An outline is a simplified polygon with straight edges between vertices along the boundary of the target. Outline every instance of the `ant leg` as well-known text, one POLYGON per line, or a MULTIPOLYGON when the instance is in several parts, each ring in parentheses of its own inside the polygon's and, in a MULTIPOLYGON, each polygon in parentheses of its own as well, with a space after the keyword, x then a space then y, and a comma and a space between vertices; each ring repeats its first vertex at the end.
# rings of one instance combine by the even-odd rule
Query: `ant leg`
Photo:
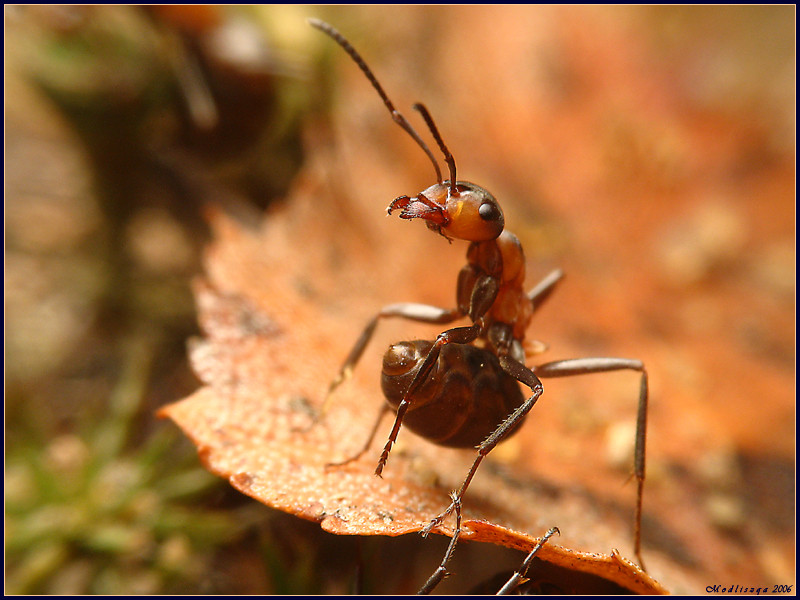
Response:
POLYGON ((390 317, 399 317, 414 321, 435 324, 447 324, 461 317, 462 313, 457 309, 445 309, 429 305, 414 303, 398 303, 384 306, 379 313, 370 320, 334 379, 330 384, 323 407, 323 413, 334 390, 351 376, 354 369, 376 329, 379 319, 390 317))
MULTIPOLYGON (((375 474, 380 477, 388 458, 389 454, 398 434, 404 416, 410 404, 411 398, 417 390, 425 381, 436 362, 439 356, 441 347, 446 344, 454 343, 459 344, 467 344, 477 339, 483 329, 482 321, 466 327, 460 327, 447 330, 438 335, 424 360, 420 365, 417 372, 405 392, 402 400, 397 407, 395 421, 386 444, 379 459, 375 474)), ((453 510, 453 504, 449 510, 453 510)))
POLYGON ((523 584, 529 568, 535 555, 546 542, 555 534, 560 534, 560 530, 556 527, 553 527, 545 533, 545 534, 527 556, 520 567, 497 593, 496 595, 506 595, 515 590, 519 585, 523 584))
POLYGON ((381 409, 375 420, 375 421, 366 441, 361 449, 355 454, 341 461, 330 462, 325 464, 325 468, 334 467, 340 467, 356 461, 362 457, 370 448, 385 414, 390 410, 389 406, 385 403, 381 407, 381 409))
POLYGON ((460 535, 461 531, 461 503, 453 496, 450 497, 455 504, 456 520, 456 528, 440 565, 423 586, 417 593, 417 595, 428 595, 448 574, 446 566, 451 558, 460 535))
MULTIPOLYGON (((354 369, 364 350, 371 339, 380 318, 393 317, 400 317, 415 321, 436 324, 448 323, 462 316, 458 309, 445 309, 429 305, 414 303, 398 303, 385 306, 367 325, 348 356, 336 377, 330 385, 321 410, 323 417, 327 411, 332 393, 337 387, 351 376, 354 369)), ((377 433, 378 427, 389 407, 384 404, 363 447, 354 455, 341 461, 327 463, 325 467, 342 466, 357 460, 369 449, 377 433)))
POLYGON ((641 533, 642 503, 645 474, 645 454, 648 399, 648 382, 647 373, 642 362, 637 360, 617 358, 584 358, 558 361, 547 363, 534 368, 536 374, 543 378, 558 377, 623 370, 633 370, 641 373, 636 426, 634 460, 634 475, 637 481, 637 495, 634 522, 634 553, 642 569, 646 570, 641 555, 641 533))
POLYGON ((506 355, 499 355, 499 362, 502 369, 508 374, 532 389, 532 395, 521 405, 516 409, 477 447, 478 454, 460 488, 453 496, 454 500, 448 508, 430 522, 420 533, 426 537, 434 527, 442 522, 446 516, 450 514, 461 500, 484 457, 520 422, 531 409, 542 394, 543 388, 541 382, 534 372, 519 362, 506 355))
POLYGON ((558 282, 563 278, 564 274, 561 269, 555 269, 545 277, 530 290, 527 295, 532 304, 534 313, 542 304, 551 294, 558 282))

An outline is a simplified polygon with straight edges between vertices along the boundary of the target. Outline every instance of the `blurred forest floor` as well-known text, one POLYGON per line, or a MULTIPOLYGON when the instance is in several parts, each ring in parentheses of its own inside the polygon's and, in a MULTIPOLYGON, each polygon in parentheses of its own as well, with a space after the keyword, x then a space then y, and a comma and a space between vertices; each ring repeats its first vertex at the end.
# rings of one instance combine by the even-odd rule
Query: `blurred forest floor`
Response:
MULTIPOLYGON (((367 579, 375 593, 412 592, 438 561, 437 552, 415 537, 358 541, 324 534, 316 525, 258 506, 199 468, 193 448, 167 423, 156 422, 153 411, 199 387, 186 359, 186 339, 198 333, 190 282, 203 271, 203 250, 210 241, 207 205, 221 206, 257 231, 266 207, 290 198, 295 174, 310 163, 321 182, 320 210, 343 215, 365 197, 379 217, 392 197, 416 193, 431 183, 430 165, 392 122, 372 89, 332 42, 306 25, 306 16, 322 17, 337 26, 361 50, 402 112, 419 99, 428 105, 458 163, 460 176, 493 190, 527 252, 530 282, 559 266, 568 276, 530 333, 551 345, 545 360, 603 354, 643 359, 652 376, 645 513, 688 546, 685 567, 708 584, 795 584, 795 114, 796 104, 794 6, 710 7, 285 7, 167 10, 124 7, 5 7, 6 593, 347 593, 360 547, 367 579), (382 575, 401 555, 413 564, 382 575)), ((502 464, 630 502, 618 448, 632 438, 633 384, 625 377, 553 382, 537 408, 535 435, 509 441, 502 464), (599 474, 586 456, 600 456, 618 472, 599 474)), ((448 247, 422 228, 389 221, 361 232, 356 218, 338 230, 386 249, 437 257, 434 268, 401 273, 413 299, 363 283, 370 304, 343 307, 342 323, 353 323, 352 334, 382 303, 410 300, 450 306, 464 247, 448 247)), ((462 573, 472 561, 513 568, 521 556, 476 544, 463 547, 462 573)), ((461 593, 477 583, 452 577, 446 590, 461 593)), ((330 352, 330 372, 318 375, 323 386, 345 355, 330 352)), ((671 544, 645 531, 645 550, 671 544)), ((358 274, 359 255, 344 267, 358 274)))

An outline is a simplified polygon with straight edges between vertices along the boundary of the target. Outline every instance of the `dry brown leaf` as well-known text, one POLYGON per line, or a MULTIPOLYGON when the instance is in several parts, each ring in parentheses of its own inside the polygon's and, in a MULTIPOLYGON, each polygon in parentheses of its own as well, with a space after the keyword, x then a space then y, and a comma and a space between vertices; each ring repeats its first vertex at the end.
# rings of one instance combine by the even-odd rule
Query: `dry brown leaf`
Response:
MULTIPOLYGON (((340 468, 326 468, 327 462, 350 455, 362 445, 380 403, 373 377, 360 377, 337 390, 333 408, 323 421, 314 421, 329 380, 359 329, 343 328, 343 318, 331 307, 348 302, 348 297, 328 291, 323 295, 309 276, 320 269, 332 247, 320 243, 301 249, 301 239, 288 240, 297 219, 306 224, 308 235, 336 223, 323 211, 316 211, 309 194, 270 214, 264 232, 250 233, 220 213, 213 218, 218 237, 208 256, 209 279, 198 281, 195 289, 204 339, 191 344, 192 364, 206 386, 186 400, 163 409, 161 414, 174 420, 197 445, 202 460, 211 471, 228 479, 235 488, 275 508, 319 522, 324 530, 338 534, 395 536, 420 531, 444 506, 448 492, 464 476, 472 453, 440 449, 406 432, 393 452, 383 478, 373 476, 378 447, 357 463, 340 468)), ((628 515, 609 526, 608 516, 587 493, 557 490, 529 481, 530 490, 520 490, 507 474, 488 467, 470 491, 465 505, 464 540, 495 543, 529 552, 551 524, 565 524, 563 540, 545 545, 537 556, 556 565, 596 575, 640 594, 664 592, 661 586, 632 563, 608 552, 622 541, 615 537, 627 534, 628 515), (580 551, 561 544, 576 541, 580 551)), ((453 530, 445 524, 436 531, 450 536, 453 530)), ((387 269, 383 277, 388 285, 395 276, 387 269)), ((367 373, 375 364, 361 365, 367 373)))
MULTIPOLYGON (((647 29, 660 15, 620 8, 444 7, 411 10, 380 7, 366 17, 372 30, 387 30, 395 71, 371 60, 399 107, 440 92, 429 104, 465 178, 488 186, 503 203, 510 229, 519 235, 529 255, 529 285, 556 265, 564 268, 568 278, 533 323, 530 335, 553 345, 544 360, 601 354, 640 358, 647 364, 652 386, 643 549, 650 573, 674 592, 703 592, 707 586, 734 580, 745 586, 793 582, 794 361, 794 179, 793 156, 768 117, 781 118, 746 100, 763 87, 758 78, 742 95, 695 96, 691 83, 698 58, 689 49, 665 62, 647 29), (488 43, 465 47, 457 37, 463 30, 505 31, 488 43), (426 43, 431 33, 420 22, 437 31, 435 48, 426 43)), ((397 534, 418 530, 447 504, 447 492, 460 482, 472 458, 471 453, 441 449, 403 430, 381 481, 372 475, 383 436, 359 463, 327 472, 320 465, 349 455, 361 446, 382 401, 377 376, 385 343, 438 334, 434 327, 384 322, 351 381, 337 390, 328 419, 311 427, 328 384, 369 317, 383 304, 409 300, 450 307, 465 246, 446 243, 421 227, 384 218, 381 209, 399 194, 414 194, 430 183, 430 167, 391 122, 358 71, 343 60, 342 79, 353 84, 342 103, 336 150, 323 159, 324 147, 311 145, 321 166, 311 166, 286 207, 270 213, 261 230, 249 232, 223 216, 213 219, 218 239, 207 255, 207 280, 196 287, 206 339, 193 348, 193 362, 207 385, 190 399, 164 410, 195 440, 207 465, 238 487, 321 523, 328 531, 397 534)), ((623 484, 627 472, 606 457, 613 439, 633 422, 636 382, 622 375, 547 381, 543 398, 519 434, 494 451, 466 495, 464 510, 472 539, 496 539, 528 550, 533 542, 501 533, 501 527, 536 537, 555 524, 563 533, 542 549, 548 560, 564 560, 557 547, 630 555, 633 488, 623 484)), ((750 55, 746 47, 730 50, 730 59, 750 55)))

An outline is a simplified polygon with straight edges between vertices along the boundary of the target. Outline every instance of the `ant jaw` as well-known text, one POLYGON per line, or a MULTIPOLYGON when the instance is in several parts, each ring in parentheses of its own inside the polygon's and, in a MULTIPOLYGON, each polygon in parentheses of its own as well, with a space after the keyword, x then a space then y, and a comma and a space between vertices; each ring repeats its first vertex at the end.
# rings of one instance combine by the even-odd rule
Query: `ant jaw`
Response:
POLYGON ((435 231, 450 241, 453 241, 441 230, 450 223, 450 218, 445 207, 431 200, 421 193, 417 196, 412 198, 407 196, 402 196, 397 198, 391 202, 387 209, 387 213, 390 214, 395 210, 401 210, 399 217, 408 220, 419 218, 425 220, 426 224, 431 230, 435 231))

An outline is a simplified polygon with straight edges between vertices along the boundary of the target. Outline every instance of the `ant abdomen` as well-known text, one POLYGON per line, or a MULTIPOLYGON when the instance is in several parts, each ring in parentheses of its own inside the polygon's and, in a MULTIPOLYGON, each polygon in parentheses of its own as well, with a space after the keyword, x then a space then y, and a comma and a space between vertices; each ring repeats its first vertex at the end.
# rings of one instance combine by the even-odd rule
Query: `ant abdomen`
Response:
MULTIPOLYGON (((524 403, 525 399, 517 381, 502 370, 496 355, 489 351, 472 345, 450 344, 442 346, 438 357, 423 385, 418 389, 402 423, 422 437, 443 446, 463 448, 475 447, 485 440, 507 416, 524 403)), ((389 404, 395 411, 433 344, 430 340, 416 340, 392 344, 384 355, 381 383, 383 392, 389 404)), ((514 431, 521 425, 521 421, 515 426, 514 431)))

